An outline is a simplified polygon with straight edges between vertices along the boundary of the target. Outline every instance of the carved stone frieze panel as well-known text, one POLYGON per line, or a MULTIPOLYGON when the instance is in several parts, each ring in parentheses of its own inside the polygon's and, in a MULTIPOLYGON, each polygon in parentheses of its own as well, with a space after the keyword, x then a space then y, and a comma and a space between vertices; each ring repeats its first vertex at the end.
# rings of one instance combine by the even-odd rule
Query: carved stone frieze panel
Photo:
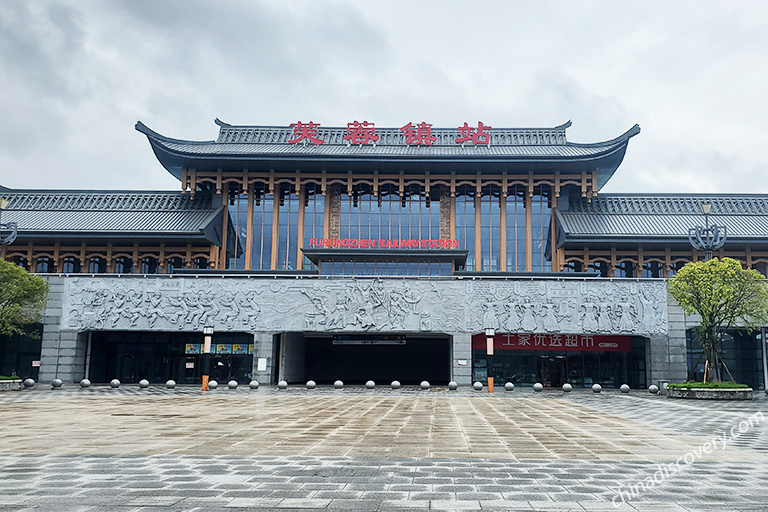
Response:
POLYGON ((481 332, 490 326, 500 332, 584 333, 637 335, 667 334, 666 282, 653 280, 646 281, 597 279, 443 280, 332 279, 262 279, 243 277, 102 277, 67 277, 61 327, 65 330, 173 330, 198 331, 209 325, 218 330, 258 332, 262 331, 371 332, 481 332))

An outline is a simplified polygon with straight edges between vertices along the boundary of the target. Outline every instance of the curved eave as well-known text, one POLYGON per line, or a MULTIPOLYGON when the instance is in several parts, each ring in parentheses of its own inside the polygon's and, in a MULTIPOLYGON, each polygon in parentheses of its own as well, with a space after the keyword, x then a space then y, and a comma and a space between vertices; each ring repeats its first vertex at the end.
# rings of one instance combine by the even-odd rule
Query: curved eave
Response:
POLYGON ((224 153, 219 149, 228 145, 210 141, 185 141, 161 136, 138 121, 136 129, 147 136, 155 155, 166 170, 180 181, 184 168, 215 170, 269 169, 294 171, 298 166, 306 170, 322 170, 346 172, 351 164, 364 164, 376 170, 395 172, 402 170, 406 172, 415 171, 447 172, 460 170, 466 167, 469 172, 485 171, 497 173, 501 171, 513 171, 517 168, 524 167, 523 171, 560 172, 565 174, 587 172, 597 172, 599 189, 608 181, 622 161, 630 138, 639 133, 640 129, 637 125, 615 139, 601 143, 587 144, 567 143, 565 147, 593 149, 588 155, 520 155, 486 154, 470 151, 460 155, 453 154, 445 155, 435 154, 413 155, 381 153, 377 154, 322 154, 307 152, 239 152, 224 153), (195 151, 184 151, 171 146, 190 146, 195 151))

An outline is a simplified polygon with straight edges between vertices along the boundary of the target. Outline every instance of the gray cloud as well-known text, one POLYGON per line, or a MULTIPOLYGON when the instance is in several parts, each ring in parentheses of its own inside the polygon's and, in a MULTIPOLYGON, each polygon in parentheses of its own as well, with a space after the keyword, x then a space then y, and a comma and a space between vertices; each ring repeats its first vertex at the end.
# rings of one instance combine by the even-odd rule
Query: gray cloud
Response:
POLYGON ((605 191, 741 191, 768 192, 764 177, 768 161, 762 149, 768 106, 761 89, 768 80, 766 56, 768 8, 763 2, 718 4, 687 1, 620 4, 611 1, 563 2, 411 2, 396 0, 384 3, 341 1, 77 1, 9 2, 0 13, 0 112, 0 184, 11 187, 172 189, 179 186, 158 164, 145 139, 132 128, 137 119, 172 137, 207 140, 216 137, 215 116, 236 124, 288 124, 300 119, 338 126, 356 118, 391 127, 422 119, 441 127, 480 120, 494 126, 551 126, 573 119, 568 139, 578 142, 606 141, 639 122, 644 131, 632 140, 624 162, 605 191))

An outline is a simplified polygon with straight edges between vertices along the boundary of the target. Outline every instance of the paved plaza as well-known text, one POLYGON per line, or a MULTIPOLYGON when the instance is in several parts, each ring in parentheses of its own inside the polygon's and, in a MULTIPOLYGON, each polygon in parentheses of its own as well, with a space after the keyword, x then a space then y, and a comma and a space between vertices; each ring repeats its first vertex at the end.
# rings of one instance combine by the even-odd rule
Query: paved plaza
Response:
POLYGON ((768 510, 768 401, 761 392, 753 402, 678 401, 637 391, 625 396, 612 389, 598 395, 583 391, 534 393, 529 387, 490 395, 465 388, 456 391, 351 387, 308 390, 298 387, 202 391, 192 388, 138 390, 138 386, 49 389, 41 384, 32 389, 0 394, 4 430, 0 430, 0 510, 234 511, 239 510, 636 510, 661 511, 768 510))

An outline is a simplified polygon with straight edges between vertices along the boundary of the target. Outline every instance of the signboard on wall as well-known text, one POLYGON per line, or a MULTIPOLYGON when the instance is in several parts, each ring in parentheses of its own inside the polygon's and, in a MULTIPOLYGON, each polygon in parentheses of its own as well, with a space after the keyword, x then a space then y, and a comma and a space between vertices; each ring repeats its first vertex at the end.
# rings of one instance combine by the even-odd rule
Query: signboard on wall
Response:
POLYGON ((459 240, 427 239, 318 239, 312 238, 309 243, 309 248, 375 248, 398 249, 459 249, 459 240))
MULTIPOLYGON (((494 338, 494 351, 503 350, 569 351, 614 352, 629 352, 632 348, 632 336, 621 336, 574 334, 554 334, 530 333, 511 334, 496 334, 494 338)), ((484 334, 475 334, 472 339, 472 346, 474 350, 486 350, 486 338, 484 334)))

